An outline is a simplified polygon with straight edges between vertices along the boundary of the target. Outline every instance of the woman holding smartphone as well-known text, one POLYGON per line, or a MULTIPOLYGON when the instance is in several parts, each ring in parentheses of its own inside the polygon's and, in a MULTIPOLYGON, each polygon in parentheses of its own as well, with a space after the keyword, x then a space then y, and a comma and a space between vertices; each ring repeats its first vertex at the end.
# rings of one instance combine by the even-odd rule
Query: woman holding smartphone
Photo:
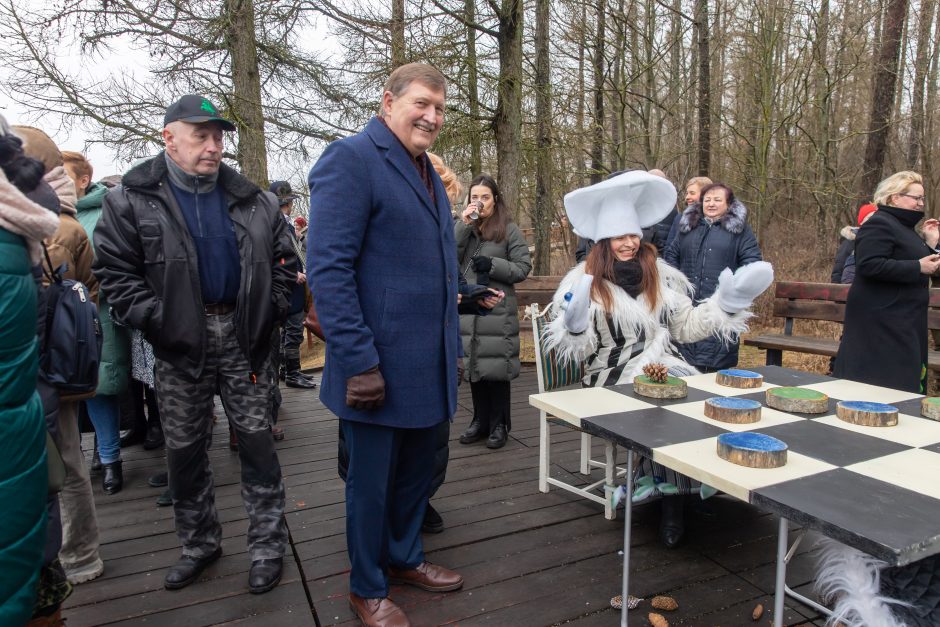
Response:
POLYGON ((510 381, 519 375, 519 325, 514 285, 524 280, 531 270, 531 261, 527 242, 504 203, 495 180, 487 175, 480 175, 471 182, 466 206, 455 225, 459 269, 468 283, 488 286, 506 295, 486 316, 461 315, 461 327, 465 356, 465 378, 470 382, 474 411, 470 425, 460 438, 461 444, 470 444, 486 439, 487 448, 498 449, 505 445, 511 428, 510 409, 510 381))

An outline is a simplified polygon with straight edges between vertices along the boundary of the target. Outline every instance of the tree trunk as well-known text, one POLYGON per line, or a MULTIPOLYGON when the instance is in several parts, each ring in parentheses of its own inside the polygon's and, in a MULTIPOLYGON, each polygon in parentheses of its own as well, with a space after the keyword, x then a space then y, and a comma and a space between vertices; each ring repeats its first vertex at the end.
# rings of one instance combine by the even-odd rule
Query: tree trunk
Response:
POLYGON ((657 94, 658 86, 655 79, 654 72, 658 62, 654 57, 654 44, 656 40, 656 16, 655 3, 651 0, 646 1, 645 30, 643 44, 643 55, 644 97, 640 106, 644 127, 642 131, 644 140, 644 162, 647 169, 659 166, 658 159, 660 137, 654 133, 653 118, 654 112, 653 103, 658 100, 657 94))
POLYGON ((252 0, 225 0, 225 12, 228 18, 225 36, 231 56, 233 92, 228 103, 238 131, 237 160, 242 174, 263 189, 268 189, 265 135, 259 70, 255 36, 254 9, 252 0))
POLYGON ((698 39, 698 132, 698 176, 707 176, 710 169, 711 143, 710 130, 711 125, 710 88, 710 61, 708 17, 708 0, 696 0, 696 12, 695 16, 698 39))
MULTIPOLYGON (((587 50, 585 46, 587 29, 587 3, 581 2, 579 29, 582 36, 578 38, 578 80, 576 96, 577 100, 576 121, 575 129, 577 134, 578 163, 582 162, 581 155, 585 154, 586 150, 585 139, 586 135, 585 128, 586 96, 587 92, 585 75, 587 50)), ((579 178, 577 187, 581 187, 584 181, 583 167, 579 165, 578 170, 579 178)))
POLYGON ((551 84, 549 56, 550 22, 550 0, 536 0, 536 21, 535 40, 536 56, 535 79, 536 101, 536 176, 535 207, 533 219, 535 252, 534 271, 536 275, 550 275, 552 221, 553 217, 552 189, 551 128, 551 84))
POLYGON ((522 60, 523 0, 503 0, 500 11, 498 43, 500 64, 499 68, 498 99, 494 122, 496 144, 498 181, 504 200, 518 220, 520 214, 521 146, 522 60))
POLYGON ((934 16, 935 0, 923 0, 918 25, 918 35, 915 64, 914 88, 911 105, 911 122, 907 156, 907 165, 909 169, 915 169, 920 155, 920 147, 923 139, 924 115, 924 101, 929 59, 928 55, 931 44, 930 39, 934 16))
POLYGON ((470 120, 472 131, 469 138, 470 148, 470 164, 471 178, 480 174, 482 167, 482 150, 479 95, 478 94, 478 74, 476 44, 476 29, 469 25, 476 22, 475 0, 465 0, 466 33, 467 55, 467 89, 470 120))
MULTIPOLYGON (((936 112, 938 105, 938 73, 940 73, 940 37, 935 37, 932 50, 927 82, 925 128, 924 136, 927 140, 921 148, 923 160, 923 173, 927 198, 936 197, 936 182, 934 177, 933 160, 933 150, 935 131, 936 112)), ((933 207, 933 203, 929 203, 927 211, 931 217, 936 217, 937 211, 933 207)))
POLYGON ((405 19, 404 0, 392 0, 392 12, 390 24, 391 58, 391 70, 395 69, 407 62, 405 39, 405 19))
POLYGON ((628 72, 625 68, 626 50, 624 0, 619 0, 619 6, 613 23, 614 39, 614 57, 611 64, 612 108, 610 119, 610 139, 611 147, 610 170, 615 171, 623 169, 628 148, 625 144, 627 121, 625 100, 627 96, 628 90, 624 76, 628 72))
POLYGON ((590 179, 592 184, 599 182, 603 179, 604 165, 604 142, 605 120, 604 99, 605 65, 604 61, 606 0, 598 0, 597 7, 597 17, 593 58, 594 90, 594 122, 592 130, 592 146, 591 153, 592 169, 590 179))
POLYGON ((813 99, 817 115, 816 165, 815 172, 817 183, 814 195, 817 203, 816 222, 818 232, 828 232, 830 225, 827 219, 831 213, 837 212, 839 208, 837 204, 833 187, 833 172, 831 168, 832 143, 831 109, 832 88, 829 68, 830 0, 822 0, 817 18, 817 23, 813 54, 813 99))
POLYGON ((886 141, 891 122, 890 118, 898 80, 898 66, 901 47, 901 36, 906 18, 908 4, 908 0, 890 0, 883 23, 881 44, 873 80, 873 97, 868 136, 863 167, 863 177, 860 193, 862 198, 870 196, 881 179, 885 160, 886 141))

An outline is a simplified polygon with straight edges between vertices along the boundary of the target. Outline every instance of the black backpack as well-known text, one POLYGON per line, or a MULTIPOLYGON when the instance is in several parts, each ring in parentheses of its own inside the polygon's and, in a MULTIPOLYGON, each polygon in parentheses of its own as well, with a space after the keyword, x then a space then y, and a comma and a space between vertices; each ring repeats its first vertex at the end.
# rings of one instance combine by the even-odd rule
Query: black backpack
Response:
POLYGON ((64 394, 93 394, 97 387, 103 336, 96 303, 92 299, 87 287, 80 282, 64 278, 65 264, 54 270, 47 250, 43 246, 48 269, 42 269, 50 283, 44 294, 44 327, 41 339, 40 358, 40 377, 64 394))

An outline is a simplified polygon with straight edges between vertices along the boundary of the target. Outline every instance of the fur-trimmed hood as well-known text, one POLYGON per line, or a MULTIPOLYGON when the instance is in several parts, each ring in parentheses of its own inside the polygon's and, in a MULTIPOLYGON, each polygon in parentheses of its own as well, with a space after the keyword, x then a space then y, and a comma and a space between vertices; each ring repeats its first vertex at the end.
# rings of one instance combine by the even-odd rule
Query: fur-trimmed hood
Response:
MULTIPOLYGON (((156 188, 158 184, 169 176, 168 167, 164 150, 160 154, 135 166, 122 177, 122 184, 129 189, 149 190, 156 188)), ((237 200, 245 200, 262 191, 258 186, 226 164, 222 163, 219 170, 218 185, 237 200)))
MULTIPOLYGON (((719 222, 724 229, 730 233, 735 234, 741 233, 745 228, 747 216, 747 208, 737 198, 729 207, 727 212, 719 218, 719 222)), ((703 219, 704 215, 701 203, 695 203, 684 210, 680 221, 679 230, 680 233, 688 233, 697 227, 703 219)))

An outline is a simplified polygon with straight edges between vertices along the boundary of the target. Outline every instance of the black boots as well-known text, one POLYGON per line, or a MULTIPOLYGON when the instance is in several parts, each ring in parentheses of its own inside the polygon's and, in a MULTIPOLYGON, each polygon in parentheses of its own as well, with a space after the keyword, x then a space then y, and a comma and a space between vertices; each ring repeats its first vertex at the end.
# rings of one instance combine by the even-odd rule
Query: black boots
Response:
POLYGON ((676 495, 668 495, 662 497, 661 506, 661 515, 659 533, 660 539, 663 545, 667 548, 673 548, 678 545, 682 538, 684 533, 684 496, 676 495))
POLYGON ((477 418, 474 418, 464 433, 460 436, 459 441, 462 444, 471 444, 479 441, 485 438, 487 434, 487 430, 477 418))
POLYGON ((271 559, 262 559, 253 561, 249 573, 249 591, 253 594, 259 594, 264 593, 272 589, 280 582, 282 573, 283 558, 275 558, 271 559))
POLYGON ((494 449, 502 448, 506 443, 508 439, 508 433, 504 423, 500 422, 494 427, 487 440, 486 444, 487 448, 494 449))
POLYGON ((494 426, 491 431, 480 421, 476 418, 474 418, 464 433, 460 436, 459 440, 461 444, 471 444, 486 439, 486 446, 491 449, 498 449, 503 447, 507 443, 508 437, 508 431, 504 422, 501 421, 494 426))
POLYGON ((95 436, 94 441, 93 455, 92 460, 90 466, 90 472, 95 473, 100 472, 102 465, 98 451, 97 442, 97 436, 95 436))
POLYGON ((219 558, 223 552, 220 546, 212 554, 199 558, 184 555, 172 566, 167 571, 164 584, 166 589, 170 590, 174 590, 183 588, 194 582, 205 568, 219 558))
POLYGON ((443 532, 444 528, 443 520, 441 516, 432 505, 428 503, 422 524, 422 532, 426 533, 435 534, 443 532))
POLYGON ((111 495, 115 494, 121 490, 123 486, 123 473, 122 462, 120 459, 114 462, 106 464, 102 464, 103 473, 102 486, 105 493, 111 495))
POLYGON ((315 388, 317 384, 313 378, 301 372, 299 359, 295 358, 285 360, 285 382, 288 387, 310 389, 315 388))
POLYGON ((164 445, 164 437, 160 420, 151 418, 148 425, 145 439, 143 443, 143 449, 148 450, 152 450, 160 447, 164 445))

